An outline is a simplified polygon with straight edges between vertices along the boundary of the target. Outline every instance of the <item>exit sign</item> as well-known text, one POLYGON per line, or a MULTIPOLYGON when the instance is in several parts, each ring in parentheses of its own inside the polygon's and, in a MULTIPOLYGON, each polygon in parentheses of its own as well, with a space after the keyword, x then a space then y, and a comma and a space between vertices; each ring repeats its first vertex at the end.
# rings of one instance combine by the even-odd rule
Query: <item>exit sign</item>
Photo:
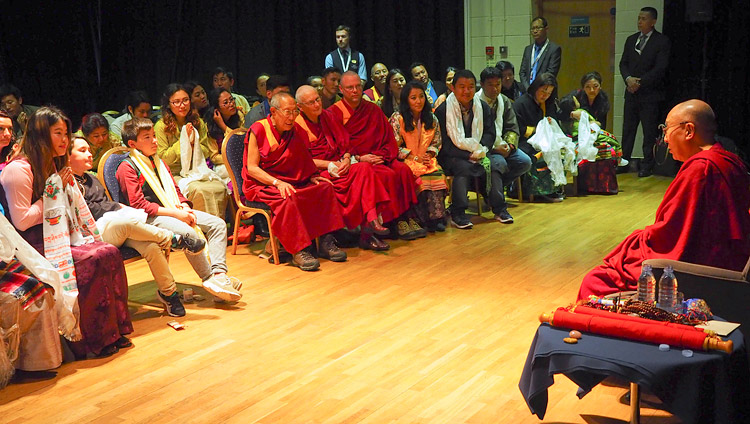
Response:
POLYGON ((585 24, 583 25, 569 25, 569 38, 586 37, 590 37, 590 25, 585 24))

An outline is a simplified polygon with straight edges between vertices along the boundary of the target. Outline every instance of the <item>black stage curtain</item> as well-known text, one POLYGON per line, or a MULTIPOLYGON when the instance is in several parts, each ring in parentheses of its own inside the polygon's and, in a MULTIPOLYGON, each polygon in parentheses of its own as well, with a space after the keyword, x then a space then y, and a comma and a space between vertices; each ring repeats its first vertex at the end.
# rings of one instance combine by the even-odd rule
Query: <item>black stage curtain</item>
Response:
POLYGON ((334 33, 336 25, 345 24, 353 29, 352 46, 364 54, 368 69, 377 62, 405 70, 414 61, 424 61, 433 79, 443 79, 445 67, 462 67, 464 62, 464 22, 463 1, 387 0, 376 2, 341 1, 270 1, 264 2, 231 0, 219 3, 191 0, 152 2, 140 0, 117 2, 91 0, 58 3, 11 1, 3 6, 0 16, 0 78, 21 88, 27 104, 55 104, 66 110, 77 124, 86 112, 123 109, 125 96, 133 89, 144 89, 150 94, 153 104, 159 104, 162 91, 168 83, 196 80, 209 90, 211 86, 211 71, 219 65, 233 72, 236 78, 235 91, 244 94, 255 94, 255 78, 260 72, 286 74, 294 86, 302 84, 309 75, 322 73, 325 55, 336 47, 334 33))
POLYGON ((686 22, 686 5, 689 1, 665 1, 664 33, 672 40, 668 92, 668 109, 678 103, 691 98, 702 98, 711 105, 717 116, 720 135, 733 139, 740 151, 750 158, 750 144, 747 136, 750 129, 750 102, 750 40, 748 36, 747 23, 750 19, 750 10, 744 2, 730 1, 713 1, 713 19, 708 22, 686 22))

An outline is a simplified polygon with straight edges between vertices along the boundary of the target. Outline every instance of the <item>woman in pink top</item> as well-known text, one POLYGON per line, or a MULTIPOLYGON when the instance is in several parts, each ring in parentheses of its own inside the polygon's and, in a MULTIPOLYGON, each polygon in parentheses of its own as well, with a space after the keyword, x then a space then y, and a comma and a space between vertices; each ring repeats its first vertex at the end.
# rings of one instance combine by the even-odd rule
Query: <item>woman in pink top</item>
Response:
MULTIPOLYGON (((0 196, 0 200, 7 200, 7 210, 12 223, 23 237, 40 252, 44 252, 42 221, 44 210, 42 196, 47 178, 55 173, 59 173, 65 184, 76 184, 72 173, 67 165, 67 146, 71 139, 71 122, 59 109, 52 107, 42 107, 30 116, 19 154, 10 161, 0 175, 0 180, 5 196, 0 196)), ((96 242, 71 247, 79 292, 80 326, 84 340, 70 344, 77 357, 84 357, 89 354, 107 356, 133 344, 123 335, 131 333, 133 329, 127 305, 128 286, 124 266, 118 248, 106 243, 96 242)))

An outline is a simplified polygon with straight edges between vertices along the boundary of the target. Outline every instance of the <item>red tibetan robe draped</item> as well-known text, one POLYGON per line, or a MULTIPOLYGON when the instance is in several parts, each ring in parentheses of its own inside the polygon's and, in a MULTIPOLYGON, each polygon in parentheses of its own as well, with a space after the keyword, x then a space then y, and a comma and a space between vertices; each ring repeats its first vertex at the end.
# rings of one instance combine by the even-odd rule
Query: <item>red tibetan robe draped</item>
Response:
POLYGON ((340 228, 344 226, 341 208, 337 200, 333 186, 325 182, 316 185, 309 180, 318 172, 303 139, 298 137, 298 132, 291 130, 279 135, 269 117, 252 124, 245 139, 245 153, 243 161, 243 192, 248 200, 262 202, 268 205, 274 214, 271 225, 275 234, 287 251, 293 254, 310 245, 315 238, 340 228), (283 199, 275 186, 261 184, 249 176, 247 169, 247 147, 250 131, 255 135, 260 155, 259 166, 271 176, 294 186, 296 193, 283 199))
POLYGON ((417 202, 415 179, 409 167, 397 160, 398 149, 392 127, 379 107, 372 102, 361 101, 357 109, 353 109, 343 100, 336 103, 329 109, 336 123, 343 125, 349 135, 349 153, 356 155, 374 154, 383 157, 384 164, 372 166, 378 178, 389 194, 390 200, 389 214, 383 213, 384 220, 389 221, 401 215, 417 202))
POLYGON ((723 149, 717 142, 711 148, 694 155, 685 162, 674 180, 668 188, 656 214, 655 223, 631 234, 604 259, 604 264, 597 267, 584 277, 578 296, 579 300, 593 294, 600 295, 636 289, 642 262, 647 259, 664 258, 735 270, 742 270, 750 257, 750 244, 748 240, 750 233, 750 182, 745 167, 737 156, 723 149))
MULTIPOLYGON (((347 173, 335 178, 325 169, 320 175, 333 181, 336 195, 343 209, 345 225, 352 230, 364 222, 377 218, 377 213, 384 211, 388 204, 390 199, 386 190, 379 182, 372 165, 368 163, 361 162, 351 165, 347 173)), ((300 138, 306 141, 306 145, 314 159, 338 161, 346 151, 348 136, 343 127, 332 124, 330 112, 324 110, 318 123, 311 122, 302 113, 297 117, 295 128, 300 138)))

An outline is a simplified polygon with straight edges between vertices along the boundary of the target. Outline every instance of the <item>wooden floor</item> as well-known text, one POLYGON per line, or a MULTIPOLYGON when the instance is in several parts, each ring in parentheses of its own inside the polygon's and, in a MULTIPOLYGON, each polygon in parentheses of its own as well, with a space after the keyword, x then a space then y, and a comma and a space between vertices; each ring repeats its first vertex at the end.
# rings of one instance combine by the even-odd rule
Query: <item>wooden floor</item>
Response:
MULTIPOLYGON (((0 423, 238 422, 242 423, 539 423, 529 411, 517 386, 539 314, 574 301, 582 276, 631 231, 653 222, 654 213, 670 180, 656 176, 644 179, 622 174, 620 195, 569 198, 560 204, 520 204, 510 209, 517 223, 507 226, 491 220, 491 214, 473 218, 474 230, 452 230, 412 242, 396 241, 386 254, 348 248, 348 263, 322 261, 321 270, 310 274, 287 265, 273 266, 253 255, 245 245, 237 256, 227 256, 230 273, 244 280, 243 299, 234 306, 215 306, 211 300, 186 305, 185 331, 171 330, 154 293, 156 289, 144 260, 127 265, 135 346, 106 359, 95 359, 64 364, 52 378, 15 382, 0 392, 0 423)), ((606 423, 627 421, 630 408, 619 400, 627 390, 612 384, 599 386, 580 401, 575 395, 576 385, 559 375, 549 393, 549 405, 544 423, 606 423)), ((181 288, 193 286, 196 292, 205 294, 181 252, 169 259, 181 288)), ((673 423, 679 421, 662 411, 643 408, 644 423, 673 423)))

